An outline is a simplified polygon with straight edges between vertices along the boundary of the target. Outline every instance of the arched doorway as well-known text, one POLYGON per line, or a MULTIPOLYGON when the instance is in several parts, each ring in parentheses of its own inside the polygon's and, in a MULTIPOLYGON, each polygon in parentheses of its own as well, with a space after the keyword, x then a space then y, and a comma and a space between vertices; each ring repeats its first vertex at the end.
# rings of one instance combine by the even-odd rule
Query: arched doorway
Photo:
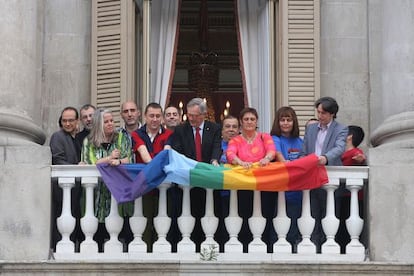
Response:
POLYGON ((237 116, 244 105, 244 98, 240 68, 238 44, 235 21, 235 9, 233 0, 182 0, 180 10, 179 36, 174 75, 169 103, 178 107, 182 107, 185 114, 185 104, 192 98, 198 96, 207 98, 211 116, 210 120, 220 122, 225 114, 231 114, 237 116), (210 85, 199 85, 207 80, 196 81, 200 78, 201 73, 189 69, 201 60, 200 54, 207 55, 213 53, 202 62, 211 62, 216 64, 208 67, 212 74, 218 73, 218 76, 210 76, 213 80, 208 81, 211 85, 209 91, 201 91, 210 85), (206 24, 201 23, 204 16, 206 24), (218 83, 213 83, 215 78, 218 83), (193 60, 190 59, 193 54, 193 60), (209 94, 205 97, 205 93, 209 94))

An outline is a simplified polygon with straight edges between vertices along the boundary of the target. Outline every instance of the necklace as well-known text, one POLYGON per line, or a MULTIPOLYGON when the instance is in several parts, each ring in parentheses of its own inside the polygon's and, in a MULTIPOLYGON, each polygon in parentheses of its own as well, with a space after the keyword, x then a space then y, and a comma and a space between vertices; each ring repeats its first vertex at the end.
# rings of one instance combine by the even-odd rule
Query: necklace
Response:
POLYGON ((256 131, 252 137, 247 137, 243 132, 242 136, 247 142, 248 144, 252 144, 255 138, 256 138, 257 133, 256 131))

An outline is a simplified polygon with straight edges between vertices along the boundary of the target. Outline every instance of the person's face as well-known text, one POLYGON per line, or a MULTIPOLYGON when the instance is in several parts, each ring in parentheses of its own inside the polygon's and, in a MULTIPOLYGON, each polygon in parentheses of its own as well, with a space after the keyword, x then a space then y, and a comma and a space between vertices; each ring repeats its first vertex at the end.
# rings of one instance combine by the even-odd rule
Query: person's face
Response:
POLYGON ((104 130, 104 134, 107 136, 111 135, 114 131, 114 122, 113 117, 111 113, 105 113, 103 116, 104 130))
POLYGON ((168 107, 165 111, 165 123, 168 128, 172 128, 180 124, 181 120, 178 110, 174 107, 168 107))
POLYGON ((334 114, 332 114, 324 110, 323 109, 321 104, 319 104, 319 105, 317 108, 317 113, 318 119, 321 125, 323 126, 327 126, 334 118, 334 114))
POLYGON ((61 122, 62 126, 62 129, 66 132, 72 135, 73 135, 76 133, 78 125, 78 120, 76 117, 76 112, 73 110, 65 110, 62 114, 61 122))
POLYGON ((96 110, 91 107, 87 108, 89 109, 84 109, 80 111, 82 124, 84 127, 85 128, 89 130, 92 128, 93 120, 93 115, 95 111, 96 110))
POLYGON ((257 120, 256 116, 252 113, 249 112, 244 114, 241 120, 241 126, 242 130, 247 131, 255 131, 257 127, 257 120))
POLYGON ((187 114, 188 120, 191 126, 194 127, 198 127, 201 125, 205 118, 205 114, 202 114, 200 111, 200 107, 196 105, 197 106, 194 106, 187 108, 187 114))
POLYGON ((223 120, 222 135, 224 141, 229 141, 229 140, 239 134, 239 127, 238 120, 235 118, 231 118, 223 120))
POLYGON ((126 126, 131 126, 138 125, 138 121, 139 117, 141 114, 137 107, 135 103, 131 102, 127 102, 122 105, 121 114, 122 119, 123 119, 126 126))
POLYGON ((281 117, 279 120, 279 125, 281 132, 282 136, 288 137, 290 136, 293 129, 293 121, 292 117, 288 116, 290 117, 281 117))
POLYGON ((149 130, 154 132, 159 131, 163 117, 162 114, 162 110, 159 108, 155 108, 149 107, 145 115, 145 119, 147 126, 147 127, 149 130))

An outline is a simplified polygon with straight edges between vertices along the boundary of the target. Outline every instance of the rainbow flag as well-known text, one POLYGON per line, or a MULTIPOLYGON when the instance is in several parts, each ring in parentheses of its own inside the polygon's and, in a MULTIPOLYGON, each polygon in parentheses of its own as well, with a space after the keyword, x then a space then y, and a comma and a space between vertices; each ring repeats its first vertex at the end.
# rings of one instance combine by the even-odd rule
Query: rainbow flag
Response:
POLYGON ((275 162, 263 167, 256 165, 247 170, 239 166, 226 165, 217 167, 209 164, 195 161, 173 150, 165 150, 160 153, 147 165, 139 164, 130 164, 113 167, 106 164, 97 166, 101 173, 104 182, 119 203, 131 201, 153 189, 163 182, 173 182, 182 185, 211 189, 277 191, 293 191, 317 188, 328 182, 326 167, 318 165, 318 159, 316 155, 310 155, 291 162, 275 162))

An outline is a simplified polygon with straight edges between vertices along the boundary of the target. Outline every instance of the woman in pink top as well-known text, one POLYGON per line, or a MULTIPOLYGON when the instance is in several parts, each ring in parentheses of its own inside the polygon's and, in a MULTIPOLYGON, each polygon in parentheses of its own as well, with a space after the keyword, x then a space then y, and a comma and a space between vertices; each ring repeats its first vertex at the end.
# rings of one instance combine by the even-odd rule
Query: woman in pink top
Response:
MULTIPOLYGON (((232 138, 229 142, 226 154, 228 163, 242 166, 248 170, 255 162, 261 166, 265 166, 275 159, 276 153, 276 149, 272 138, 269 134, 258 132, 257 129, 258 115, 256 109, 252 108, 244 108, 240 113, 239 119, 241 128, 241 134, 232 138)), ((238 190, 239 213, 243 220, 243 224, 239 235, 239 239, 243 244, 243 251, 247 253, 248 244, 252 239, 252 235, 248 226, 248 218, 252 216, 253 206, 253 193, 249 191, 238 190)), ((273 243, 277 240, 272 224, 272 220, 275 215, 276 205, 276 193, 272 192, 261 192, 262 204, 262 215, 267 219, 267 224, 263 234, 263 240, 267 243, 268 249, 272 248, 273 243)))
POLYGON ((266 133, 257 132, 258 115, 256 109, 247 107, 242 110, 239 117, 241 128, 241 134, 233 138, 229 141, 228 148, 226 153, 228 162, 235 165, 240 165, 247 169, 251 167, 253 163, 258 162, 260 166, 265 166, 276 157, 276 149, 272 137, 266 133))

